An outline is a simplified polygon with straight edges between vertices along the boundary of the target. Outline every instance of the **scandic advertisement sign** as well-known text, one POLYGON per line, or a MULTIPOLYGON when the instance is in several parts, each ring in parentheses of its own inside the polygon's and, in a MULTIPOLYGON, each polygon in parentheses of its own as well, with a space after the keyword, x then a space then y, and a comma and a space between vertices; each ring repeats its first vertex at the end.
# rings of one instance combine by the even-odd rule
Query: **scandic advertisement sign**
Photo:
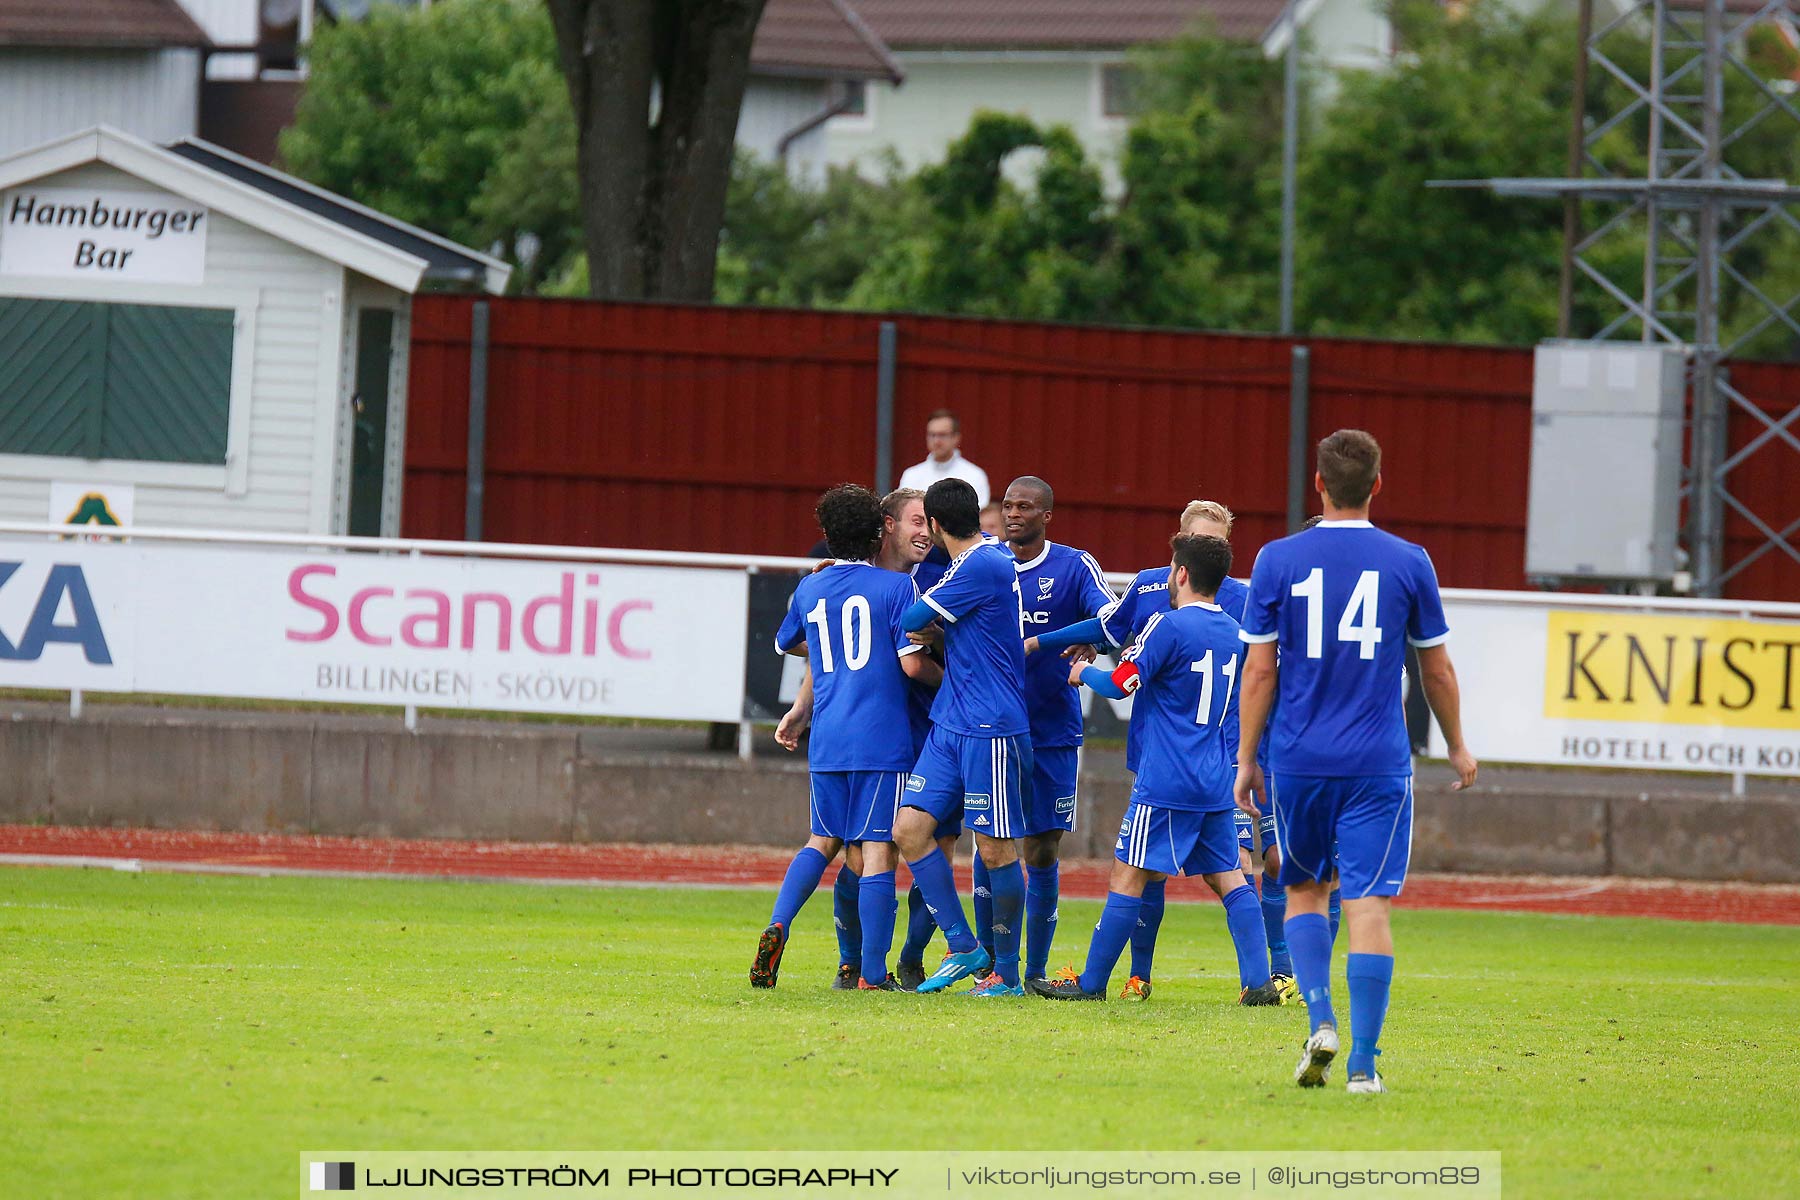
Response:
POLYGON ((13 686, 718 721, 739 721, 743 706, 745 577, 738 571, 212 548, 137 543, 125 545, 0 540, 0 679, 13 686))
MULTIPOLYGON (((1558 607, 1553 596, 1537 606, 1447 601, 1452 654, 1462 685, 1464 725, 1479 755, 1496 761, 1715 772, 1800 777, 1800 622, 1720 615, 1558 607)), ((1442 735, 1433 727, 1432 753, 1443 755, 1442 735)))

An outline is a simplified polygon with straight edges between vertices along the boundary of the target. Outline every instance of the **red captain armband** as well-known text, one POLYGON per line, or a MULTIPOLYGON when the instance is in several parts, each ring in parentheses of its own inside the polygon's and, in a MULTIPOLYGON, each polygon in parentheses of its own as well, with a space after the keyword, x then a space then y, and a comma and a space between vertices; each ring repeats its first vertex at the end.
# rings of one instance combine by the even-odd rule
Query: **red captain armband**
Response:
POLYGON ((1142 682, 1136 663, 1132 661, 1127 661, 1120 664, 1114 671, 1111 677, 1115 685, 1128 696, 1134 693, 1142 682))

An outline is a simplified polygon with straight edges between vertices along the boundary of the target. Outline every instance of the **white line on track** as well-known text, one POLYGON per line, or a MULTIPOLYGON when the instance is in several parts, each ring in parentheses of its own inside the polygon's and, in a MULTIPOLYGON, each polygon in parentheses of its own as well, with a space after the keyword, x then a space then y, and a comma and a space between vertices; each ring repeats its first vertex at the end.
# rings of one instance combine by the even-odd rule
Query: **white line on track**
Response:
POLYGON ((25 854, 0 854, 0 866, 69 867, 112 870, 131 873, 148 872, 264 877, 282 877, 437 882, 501 883, 580 887, 670 888, 716 890, 775 890, 776 885, 754 881, 729 882, 672 880, 621 880, 604 878, 509 876, 482 874, 449 874, 397 871, 359 871, 323 868, 293 868, 254 864, 202 863, 63 855, 25 854))

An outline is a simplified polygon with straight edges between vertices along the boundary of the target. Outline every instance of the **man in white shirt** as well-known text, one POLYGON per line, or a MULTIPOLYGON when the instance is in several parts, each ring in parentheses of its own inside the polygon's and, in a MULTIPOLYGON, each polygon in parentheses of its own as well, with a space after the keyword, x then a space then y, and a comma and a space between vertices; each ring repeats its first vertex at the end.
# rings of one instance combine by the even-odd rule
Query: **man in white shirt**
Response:
POLYGON ((985 471, 962 456, 959 450, 961 438, 960 421, 951 410, 941 409, 932 413, 927 420, 926 437, 929 456, 922 462, 906 469, 901 477, 899 487, 925 490, 938 481, 947 478, 957 478, 968 482, 976 491, 978 505, 985 506, 990 502, 989 480, 985 471))

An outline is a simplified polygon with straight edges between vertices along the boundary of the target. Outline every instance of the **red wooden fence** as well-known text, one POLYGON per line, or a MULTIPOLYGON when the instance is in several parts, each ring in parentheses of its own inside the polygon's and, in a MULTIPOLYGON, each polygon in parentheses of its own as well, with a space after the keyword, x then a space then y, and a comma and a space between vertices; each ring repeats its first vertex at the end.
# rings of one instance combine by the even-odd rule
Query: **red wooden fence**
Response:
MULTIPOLYGON (((491 301, 484 537, 489 540, 776 554, 804 552, 817 537, 810 510, 821 490, 844 480, 873 482, 876 437, 877 335, 883 319, 898 325, 894 473, 922 457, 925 414, 946 406, 962 416, 965 454, 988 470, 997 494, 1017 474, 1040 474, 1057 490, 1054 538, 1092 550, 1109 570, 1132 570, 1163 560, 1178 510, 1193 497, 1218 498, 1238 512, 1241 554, 1285 532, 1290 347, 1311 347, 1310 442, 1341 426, 1365 427, 1383 443, 1386 484, 1377 508, 1383 525, 1428 547, 1446 586, 1523 588, 1532 352, 1524 349, 1187 333, 913 316, 508 298, 491 301)), ((466 479, 471 298, 424 295, 415 300, 403 526, 408 537, 462 537, 466 479)), ((1732 474, 1733 490, 1778 529, 1800 508, 1791 452, 1775 438, 1732 474)), ((1733 380, 1777 419, 1800 401, 1800 367, 1754 363, 1736 368, 1733 380)), ((1777 549, 1733 580, 1732 596, 1791 599, 1800 594, 1800 565, 1777 549)), ((1755 547, 1756 530, 1733 513, 1727 562, 1755 547)), ((1751 417, 1731 418, 1733 451, 1763 430, 1751 417)))

